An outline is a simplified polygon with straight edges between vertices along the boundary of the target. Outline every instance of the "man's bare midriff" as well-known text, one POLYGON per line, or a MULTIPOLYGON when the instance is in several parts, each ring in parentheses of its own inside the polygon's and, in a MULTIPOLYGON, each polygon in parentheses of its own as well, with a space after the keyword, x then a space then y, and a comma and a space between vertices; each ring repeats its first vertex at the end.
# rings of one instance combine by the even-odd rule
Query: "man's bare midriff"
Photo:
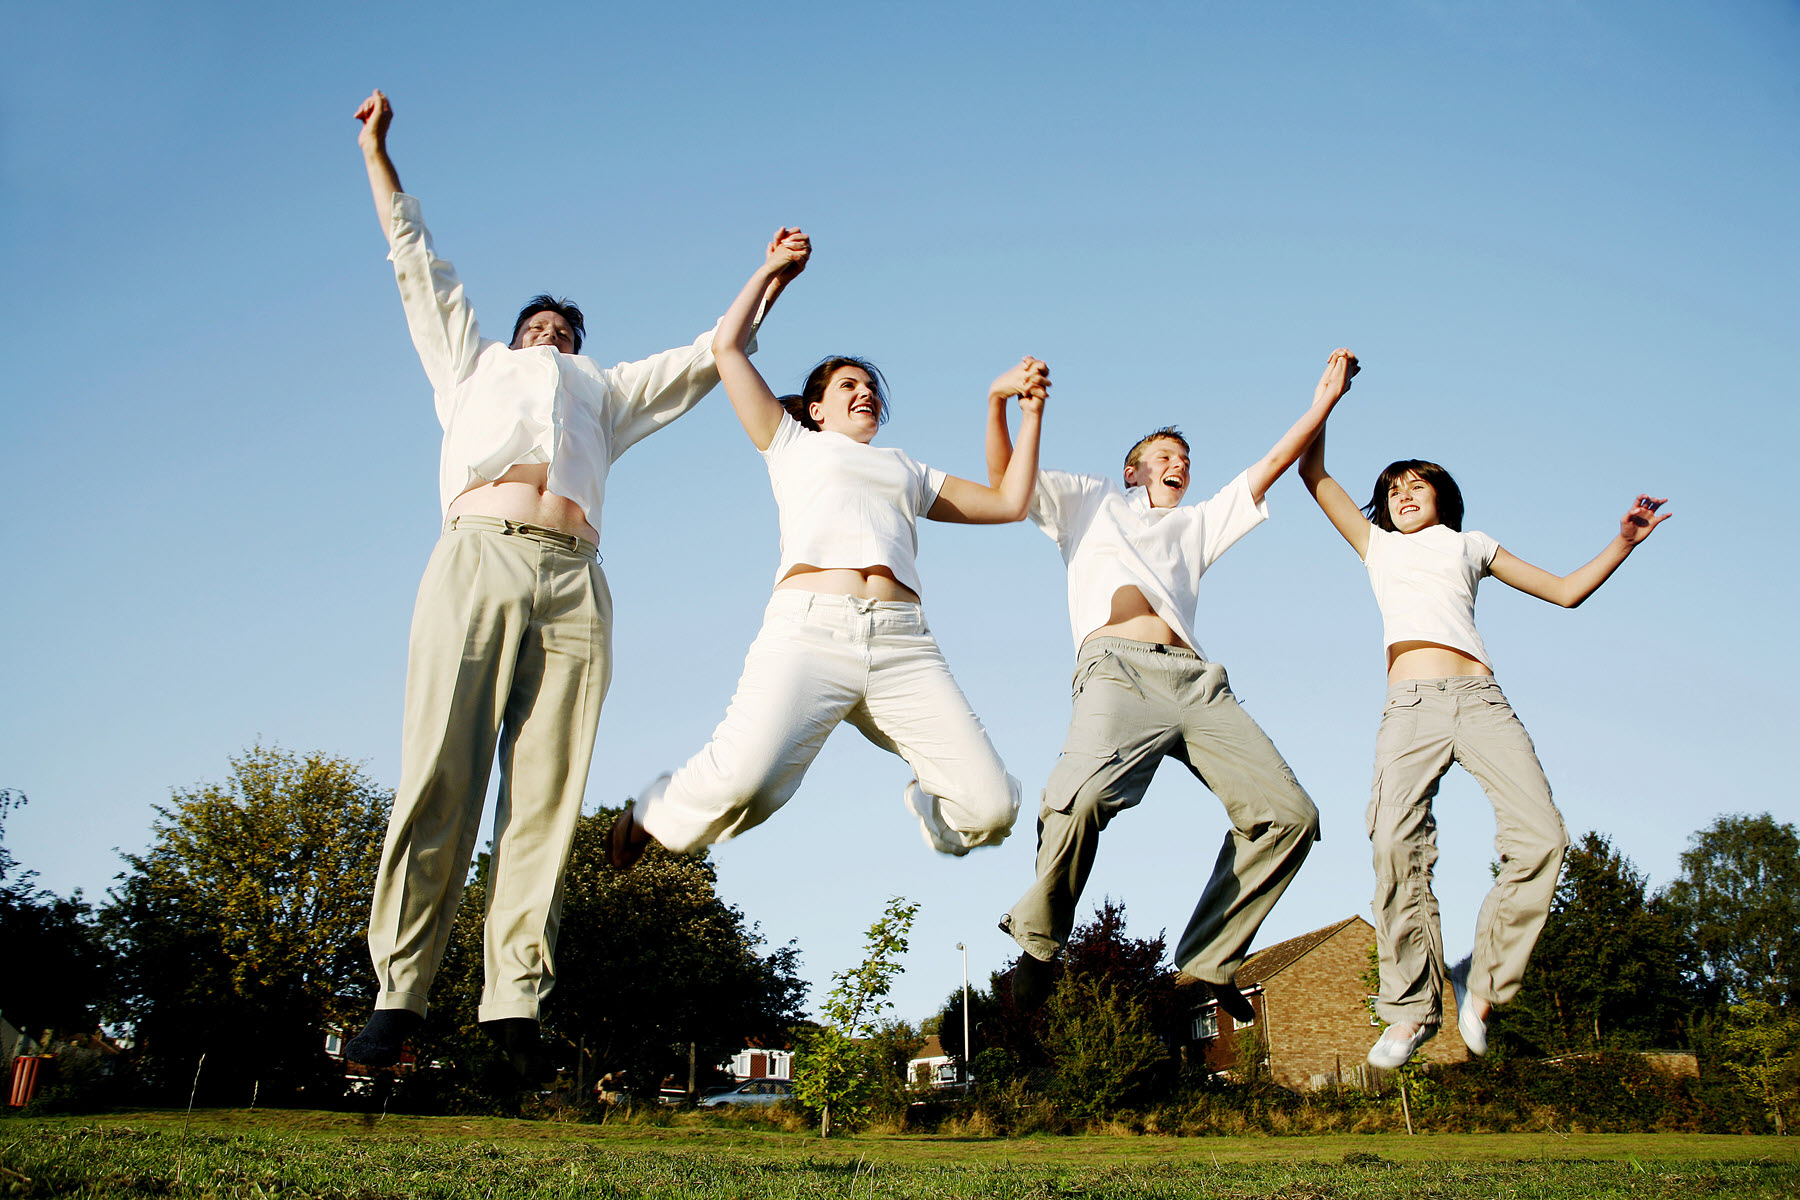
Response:
POLYGON ((593 543, 598 541, 598 533, 587 521, 583 509, 573 501, 547 491, 548 464, 515 464, 498 479, 475 484, 456 497, 447 510, 447 516, 477 515, 517 521, 575 535, 593 543))
POLYGON ((1157 614, 1139 589, 1133 586, 1120 587, 1113 595, 1108 622, 1087 635, 1082 642, 1098 637, 1113 637, 1154 644, 1191 648, 1172 627, 1157 614))
POLYGON ((1389 683, 1397 683, 1410 680, 1448 678, 1460 676, 1492 676, 1491 670, 1480 661, 1447 646, 1423 641, 1403 641, 1387 647, 1389 683))
POLYGON ((861 599, 892 602, 919 603, 918 595, 895 578, 885 565, 865 568, 820 568, 805 564, 797 564, 777 585, 777 590, 788 589, 805 590, 820 594, 849 596, 861 599))

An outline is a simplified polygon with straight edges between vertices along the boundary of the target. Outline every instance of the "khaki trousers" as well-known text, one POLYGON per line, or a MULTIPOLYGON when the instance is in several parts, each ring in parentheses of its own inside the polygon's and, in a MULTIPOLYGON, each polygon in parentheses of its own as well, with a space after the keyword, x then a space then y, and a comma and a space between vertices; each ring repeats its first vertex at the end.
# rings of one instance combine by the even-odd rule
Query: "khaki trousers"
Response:
POLYGON ((1318 811, 1264 731, 1238 706, 1223 668, 1185 649, 1102 636, 1084 643, 1073 680, 1073 717, 1062 754, 1052 771, 1040 810, 1037 879, 1001 924, 1028 953, 1047 960, 1060 950, 1072 931, 1076 905, 1091 869, 1101 832, 1116 814, 1139 803, 1164 756, 1180 761, 1223 802, 1231 824, 1207 884, 1174 954, 1183 973, 1214 983, 1231 981, 1259 928, 1318 838, 1318 811))
POLYGON ((470 864, 497 746, 500 770, 484 934, 484 986, 478 1019, 537 1018, 540 1000, 552 987, 564 868, 582 801, 600 709, 610 681, 611 598, 592 545, 578 538, 494 518, 462 516, 450 520, 422 579, 410 637, 400 777, 372 903, 368 944, 381 989, 376 1006, 425 1013, 430 985, 441 961, 470 864))
POLYGON ((1409 681, 1391 686, 1377 738, 1373 792, 1366 819, 1373 848, 1376 890, 1373 904, 1380 969, 1377 1015, 1387 1023, 1440 1024, 1445 963, 1438 904, 1430 884, 1438 854, 1432 805, 1441 779, 1453 761, 1462 764, 1481 784, 1494 807, 1500 871, 1478 914, 1469 980, 1469 991, 1492 1004, 1503 1004, 1516 994, 1531 952, 1546 919, 1567 844, 1566 833, 1530 738, 1495 681, 1485 675, 1409 681))

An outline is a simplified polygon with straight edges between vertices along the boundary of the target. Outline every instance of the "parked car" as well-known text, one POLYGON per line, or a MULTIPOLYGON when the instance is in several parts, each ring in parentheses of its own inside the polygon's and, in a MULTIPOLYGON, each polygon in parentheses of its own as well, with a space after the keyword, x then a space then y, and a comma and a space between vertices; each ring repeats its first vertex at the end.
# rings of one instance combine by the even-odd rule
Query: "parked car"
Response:
POLYGON ((732 1088, 705 1097, 699 1103, 701 1107, 714 1107, 744 1105, 774 1105, 791 1098, 795 1092, 790 1080, 765 1078, 750 1080, 732 1088))

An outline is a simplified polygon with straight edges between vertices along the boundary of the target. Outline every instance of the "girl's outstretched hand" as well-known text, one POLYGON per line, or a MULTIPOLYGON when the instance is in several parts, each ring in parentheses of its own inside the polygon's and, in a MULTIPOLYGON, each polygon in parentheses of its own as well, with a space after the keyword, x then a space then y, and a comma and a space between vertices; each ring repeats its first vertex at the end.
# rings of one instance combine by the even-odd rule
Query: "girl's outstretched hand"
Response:
POLYGON ((1631 545, 1645 540, 1655 527, 1674 514, 1668 513, 1658 513, 1657 509, 1667 502, 1667 498, 1654 498, 1644 494, 1639 494, 1632 507, 1621 520, 1620 538, 1631 545))
POLYGON ((1342 347, 1332 351, 1325 369, 1315 390, 1315 404, 1323 402, 1334 402, 1350 389, 1352 378, 1359 372, 1360 367, 1356 354, 1342 347))
POLYGON ((784 226, 776 231, 768 245, 765 265, 790 279, 803 271, 810 257, 810 238, 801 229, 784 226))

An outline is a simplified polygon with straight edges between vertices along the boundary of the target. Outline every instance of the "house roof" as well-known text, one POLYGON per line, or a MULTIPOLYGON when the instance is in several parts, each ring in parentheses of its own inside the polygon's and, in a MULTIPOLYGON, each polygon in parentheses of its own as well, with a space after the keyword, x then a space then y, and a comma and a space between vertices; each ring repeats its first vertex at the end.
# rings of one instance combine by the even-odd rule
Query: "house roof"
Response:
POLYGON ((1273 977, 1353 923, 1368 924, 1359 916, 1352 916, 1331 925, 1270 946, 1252 955, 1238 971, 1235 978, 1240 988, 1263 982, 1273 977))
POLYGON ((947 1053, 938 1035, 933 1034, 926 1037, 923 1044, 914 1054, 910 1061, 914 1062, 934 1058, 947 1057, 947 1053))

